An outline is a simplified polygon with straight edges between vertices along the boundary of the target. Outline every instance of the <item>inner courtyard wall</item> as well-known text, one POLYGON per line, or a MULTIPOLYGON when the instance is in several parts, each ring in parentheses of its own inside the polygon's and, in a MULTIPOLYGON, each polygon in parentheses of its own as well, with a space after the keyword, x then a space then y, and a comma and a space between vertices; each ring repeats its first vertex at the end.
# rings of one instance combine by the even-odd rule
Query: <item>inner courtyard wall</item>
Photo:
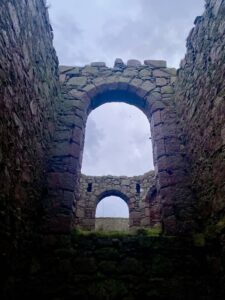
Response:
POLYGON ((150 205, 148 195, 148 191, 151 189, 156 189, 155 171, 151 171, 141 176, 128 177, 124 176, 91 176, 81 175, 79 186, 79 197, 77 201, 76 212, 76 224, 83 229, 93 230, 95 228, 96 214, 96 208, 99 202, 106 197, 111 196, 117 196, 122 198, 127 203, 129 211, 129 227, 152 226, 160 224, 161 220, 159 197, 150 204, 154 207, 150 213, 150 205), (153 214, 153 209, 154 211, 154 217, 153 214))

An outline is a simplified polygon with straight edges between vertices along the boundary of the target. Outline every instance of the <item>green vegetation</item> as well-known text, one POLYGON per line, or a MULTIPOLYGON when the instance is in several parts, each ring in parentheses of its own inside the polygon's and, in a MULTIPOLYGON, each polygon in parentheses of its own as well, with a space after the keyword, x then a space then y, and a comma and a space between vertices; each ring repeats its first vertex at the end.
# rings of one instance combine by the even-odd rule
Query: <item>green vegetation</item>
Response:
POLYGON ((152 228, 139 228, 134 230, 126 231, 100 231, 102 230, 96 231, 90 231, 79 229, 77 229, 77 228, 73 230, 72 235, 78 236, 101 237, 109 237, 113 238, 120 237, 144 236, 149 237, 154 236, 152 237, 159 236, 163 233, 162 232, 161 226, 156 226, 152 228))

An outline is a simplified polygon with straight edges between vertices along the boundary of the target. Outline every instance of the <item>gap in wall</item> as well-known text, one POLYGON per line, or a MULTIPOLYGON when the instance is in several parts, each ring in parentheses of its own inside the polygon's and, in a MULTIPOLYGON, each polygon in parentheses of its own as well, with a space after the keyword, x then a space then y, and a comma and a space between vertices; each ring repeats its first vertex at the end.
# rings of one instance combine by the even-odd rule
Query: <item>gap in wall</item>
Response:
POLYGON ((88 118, 87 122, 82 167, 82 173, 87 175, 98 176, 109 175, 119 176, 123 175, 127 176, 131 176, 143 174, 154 168, 153 163, 152 143, 151 140, 150 125, 148 120, 144 113, 134 106, 123 103, 107 103, 92 111, 88 118))

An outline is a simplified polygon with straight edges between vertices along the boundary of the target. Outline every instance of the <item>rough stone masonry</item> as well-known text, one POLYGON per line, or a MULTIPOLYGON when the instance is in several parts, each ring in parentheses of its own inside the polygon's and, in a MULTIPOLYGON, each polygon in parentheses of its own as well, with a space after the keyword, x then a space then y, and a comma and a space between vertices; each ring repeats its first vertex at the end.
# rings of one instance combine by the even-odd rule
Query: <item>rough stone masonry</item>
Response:
MULTIPOLYGON (((165 232, 169 233, 189 231, 193 226, 193 221, 190 214, 192 209, 191 204, 192 195, 187 175, 182 143, 174 99, 174 87, 176 79, 176 70, 166 67, 166 61, 146 60, 143 65, 138 60, 129 60, 125 65, 121 59, 116 59, 114 67, 109 69, 103 62, 92 63, 84 67, 78 67, 60 66, 60 76, 62 99, 57 116, 57 125, 49 159, 48 188, 48 195, 45 202, 50 204, 48 211, 47 230, 60 231, 67 231, 81 220, 81 215, 86 214, 88 219, 93 219, 93 211, 90 213, 89 194, 80 194, 79 185, 86 121, 90 112, 97 107, 105 103, 114 101, 127 103, 133 105, 142 110, 149 120, 153 145, 153 153, 155 169, 155 184, 157 203, 160 203, 160 218, 165 232), (81 213, 81 205, 86 212, 81 213)), ((146 217, 151 214, 145 210, 146 214, 136 211, 132 218, 131 227, 133 222, 138 226, 151 224, 150 218, 146 223, 146 217)), ((146 200, 147 208, 151 206, 151 197, 146 200)), ((148 190, 150 195, 152 186, 148 185, 148 190)), ((110 188, 107 194, 110 195, 110 188)))
POLYGON ((142 299, 224 299, 225 265, 225 121, 225 0, 205 0, 205 13, 196 19, 187 41, 187 52, 178 71, 167 68, 165 62, 147 60, 143 64, 135 60, 125 63, 118 58, 113 68, 107 68, 104 63, 93 63, 85 67, 62 66, 59 70, 58 61, 52 43, 53 35, 44 0, 1 0, 0 5, 0 230, 1 237, 0 250, 1 279, 0 284, 1 299, 73 299, 77 297, 81 299, 136 299, 143 295, 142 299), (120 101, 134 105, 143 111, 149 120, 153 140, 154 170, 144 185, 143 179, 129 178, 129 185, 122 184, 122 178, 88 178, 80 174, 86 121, 90 112, 101 104, 113 101, 120 101), (130 206, 131 226, 136 222, 150 226, 155 214, 162 224, 163 236, 151 237, 136 236, 115 238, 110 237, 86 236, 82 237, 73 232, 76 225, 92 226, 95 204, 107 193, 120 193, 130 206), (140 197, 135 194, 136 184, 140 184, 140 197), (92 183, 93 192, 87 192, 88 183, 92 183), (157 206, 157 213, 151 214, 157 206))

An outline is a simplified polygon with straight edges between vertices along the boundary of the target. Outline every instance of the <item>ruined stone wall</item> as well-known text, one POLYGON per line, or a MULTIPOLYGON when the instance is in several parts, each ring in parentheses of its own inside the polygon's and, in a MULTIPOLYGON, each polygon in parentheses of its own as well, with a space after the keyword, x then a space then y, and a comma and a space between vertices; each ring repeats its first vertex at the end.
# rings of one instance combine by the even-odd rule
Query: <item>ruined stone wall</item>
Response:
POLYGON ((225 0, 206 0, 206 12, 201 17, 197 17, 195 21, 195 26, 191 31, 187 40, 187 54, 181 63, 176 90, 176 100, 177 106, 180 116, 180 120, 183 126, 183 138, 186 146, 187 156, 191 166, 190 172, 192 177, 192 187, 197 197, 196 207, 198 214, 197 218, 202 225, 217 222, 225 213, 225 147, 225 122, 224 118, 225 112, 225 0))
POLYGON ((161 222, 159 197, 154 203, 155 211, 155 216, 150 221, 150 209, 148 201, 146 198, 150 189, 156 188, 155 172, 151 171, 141 176, 128 177, 122 176, 89 176, 81 175, 79 187, 79 196, 76 207, 76 224, 85 229, 95 229, 95 217, 97 204, 106 197, 111 196, 117 196, 122 198, 127 203, 129 211, 129 227, 146 226, 153 226, 161 222))
POLYGON ((103 63, 94 63, 83 67, 61 66, 60 71, 60 76, 63 98, 57 118, 57 127, 55 139, 52 147, 48 180, 48 192, 49 214, 47 218, 47 230, 67 231, 74 225, 76 206, 78 198, 78 191, 84 141, 85 128, 88 115, 92 110, 107 102, 123 102, 133 105, 142 110, 149 120, 151 127, 151 133, 153 144, 153 155, 155 168, 157 193, 160 199, 164 231, 169 233, 190 231, 193 227, 192 208, 192 200, 185 162, 183 158, 183 146, 180 137, 180 129, 177 123, 177 117, 174 100, 174 83, 176 79, 176 69, 166 68, 166 62, 147 60, 142 64, 136 60, 129 60, 125 65, 121 59, 117 59, 113 68, 109 68, 103 63))
POLYGON ((18 226, 23 226, 23 230, 28 228, 28 219, 36 223, 39 219, 40 199, 43 186, 44 171, 48 149, 54 130, 54 117, 56 113, 56 103, 59 95, 58 74, 58 61, 52 43, 53 35, 44 0, 6 0, 0 0, 0 7, 0 194, 1 226, 1 232, 9 238, 9 234, 17 235, 18 226))

